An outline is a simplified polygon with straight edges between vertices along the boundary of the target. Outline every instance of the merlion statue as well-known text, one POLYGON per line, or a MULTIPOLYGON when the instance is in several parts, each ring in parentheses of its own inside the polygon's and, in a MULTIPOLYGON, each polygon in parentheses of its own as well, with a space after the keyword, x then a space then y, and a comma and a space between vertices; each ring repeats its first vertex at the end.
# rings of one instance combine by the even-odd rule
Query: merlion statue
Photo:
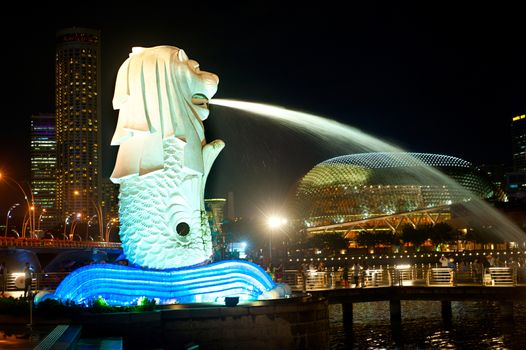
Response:
POLYGON ((202 121, 208 117, 207 103, 217 90, 218 80, 216 75, 200 71, 197 62, 188 58, 182 49, 171 46, 160 46, 149 48, 135 48, 118 71, 113 104, 115 109, 119 109, 119 118, 111 144, 120 146, 111 180, 120 185, 119 205, 120 229, 123 250, 132 265, 128 266, 113 264, 90 264, 71 272, 52 293, 46 292, 36 298, 37 302, 50 298, 86 305, 102 298, 112 305, 126 306, 139 304, 144 298, 156 300, 161 304, 204 302, 224 302, 225 297, 237 297, 241 300, 256 300, 290 296, 290 288, 276 285, 270 276, 259 266, 250 262, 238 260, 228 260, 207 264, 212 255, 211 232, 204 206, 204 187, 212 164, 225 144, 219 140, 206 144, 202 121))
POLYGON ((211 73, 201 71, 197 62, 188 58, 183 50, 172 46, 159 46, 148 48, 135 48, 118 71, 113 102, 114 109, 119 109, 118 123, 111 144, 119 146, 116 163, 110 180, 120 185, 119 203, 120 233, 123 249, 130 262, 147 268, 162 269, 189 266, 205 262, 213 255, 210 228, 205 214, 204 199, 205 183, 212 164, 224 145, 220 139, 206 144, 202 121, 208 117, 207 101, 217 92, 218 77, 211 73))

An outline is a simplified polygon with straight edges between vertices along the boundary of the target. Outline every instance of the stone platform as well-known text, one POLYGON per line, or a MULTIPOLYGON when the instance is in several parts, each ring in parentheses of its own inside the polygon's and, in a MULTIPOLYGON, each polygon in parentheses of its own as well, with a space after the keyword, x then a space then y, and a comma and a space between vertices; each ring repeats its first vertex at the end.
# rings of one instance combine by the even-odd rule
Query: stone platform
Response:
POLYGON ((158 311, 135 313, 91 314, 80 315, 71 321, 82 326, 82 337, 123 337, 124 349, 181 349, 190 348, 194 345, 202 349, 328 349, 329 335, 328 304, 326 299, 303 295, 285 299, 258 301, 231 306, 204 304, 173 305, 158 311))

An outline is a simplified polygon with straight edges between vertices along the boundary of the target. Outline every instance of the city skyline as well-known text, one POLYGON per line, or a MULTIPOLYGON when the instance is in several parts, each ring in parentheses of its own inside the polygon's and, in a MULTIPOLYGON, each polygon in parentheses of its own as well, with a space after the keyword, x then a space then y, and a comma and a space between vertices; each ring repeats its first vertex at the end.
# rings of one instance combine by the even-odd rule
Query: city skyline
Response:
MULTIPOLYGON (((511 164, 511 144, 510 127, 513 116, 526 113, 526 84, 525 49, 520 40, 525 33, 514 8, 416 8, 411 6, 391 8, 369 5, 354 5, 347 13, 340 13, 338 9, 255 5, 245 5, 239 8, 217 5, 200 13, 184 8, 182 16, 168 15, 159 11, 100 11, 75 17, 65 16, 49 22, 31 22, 37 14, 25 14, 21 18, 25 40, 18 41, 12 38, 14 51, 23 56, 9 73, 8 113, 15 127, 1 131, 0 169, 18 180, 27 180, 29 137, 29 117, 36 112, 53 113, 55 31, 73 26, 101 29, 102 63, 103 176, 110 176, 116 150, 108 144, 115 126, 117 113, 111 107, 115 76, 119 66, 134 46, 172 45, 180 47, 201 64, 202 69, 219 75, 220 81, 216 97, 274 104, 334 119, 396 144, 408 151, 438 153, 459 157, 478 165, 485 163, 511 164)), ((222 138, 227 146, 213 167, 208 191, 211 196, 223 196, 232 191, 241 208, 248 203, 261 207, 255 200, 279 201, 285 195, 293 181, 323 160, 336 155, 333 151, 308 149, 309 139, 300 139, 297 147, 289 147, 289 142, 297 137, 275 126, 223 108, 212 106, 209 120, 205 121, 206 139, 222 138), (252 188, 254 195, 238 201, 252 188), (227 128, 220 123, 229 120, 227 128)), ((0 189, 0 195, 7 195, 5 189, 0 189)), ((3 209, 13 203, 1 203, 3 209)))

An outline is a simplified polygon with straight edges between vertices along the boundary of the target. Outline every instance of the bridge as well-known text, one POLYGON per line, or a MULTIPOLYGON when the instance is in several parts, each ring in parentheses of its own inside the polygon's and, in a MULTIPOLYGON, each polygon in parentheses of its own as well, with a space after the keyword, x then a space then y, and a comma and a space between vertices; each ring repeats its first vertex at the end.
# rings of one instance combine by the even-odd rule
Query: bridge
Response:
MULTIPOLYGON (((19 238, 7 237, 0 237, 0 258, 4 259, 12 273, 6 279, 8 290, 14 290, 15 280, 19 280, 24 277, 20 276, 25 261, 19 261, 16 254, 11 254, 19 250, 22 257, 25 251, 30 251, 38 260, 41 266, 46 266, 57 257, 63 255, 83 257, 89 251, 92 255, 96 250, 109 256, 119 256, 122 251, 121 243, 115 242, 66 240, 54 239, 19 238), (11 259, 15 263, 8 264, 11 259)), ((43 284, 47 287, 52 287, 56 281, 60 281, 63 277, 57 277, 53 274, 47 276, 38 274, 34 287, 37 288, 37 285, 43 284)))
POLYGON ((121 249, 121 243, 116 242, 94 241, 83 241, 51 239, 24 238, 4 237, 0 237, 0 248, 18 248, 35 250, 44 249, 48 251, 56 249, 60 250, 65 249, 92 249, 96 248, 101 249, 121 249))

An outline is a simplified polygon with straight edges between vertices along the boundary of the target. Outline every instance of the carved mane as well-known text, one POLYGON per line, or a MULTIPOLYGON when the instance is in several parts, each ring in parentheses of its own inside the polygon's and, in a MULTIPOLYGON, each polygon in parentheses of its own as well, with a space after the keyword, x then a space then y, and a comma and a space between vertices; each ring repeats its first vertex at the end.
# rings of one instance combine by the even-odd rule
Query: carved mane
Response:
POLYGON ((114 109, 119 109, 119 116, 116 129, 111 144, 120 146, 114 170, 111 176, 112 181, 118 183, 127 177, 134 175, 142 175, 162 169, 164 165, 163 142, 166 138, 175 137, 186 142, 184 164, 188 168, 204 173, 202 150, 205 140, 202 122, 208 115, 208 110, 192 105, 192 96, 198 93, 209 99, 217 92, 218 77, 210 73, 200 71, 196 62, 188 58, 183 50, 172 46, 159 46, 150 48, 134 48, 128 58, 121 66, 117 75, 113 104, 114 109))

